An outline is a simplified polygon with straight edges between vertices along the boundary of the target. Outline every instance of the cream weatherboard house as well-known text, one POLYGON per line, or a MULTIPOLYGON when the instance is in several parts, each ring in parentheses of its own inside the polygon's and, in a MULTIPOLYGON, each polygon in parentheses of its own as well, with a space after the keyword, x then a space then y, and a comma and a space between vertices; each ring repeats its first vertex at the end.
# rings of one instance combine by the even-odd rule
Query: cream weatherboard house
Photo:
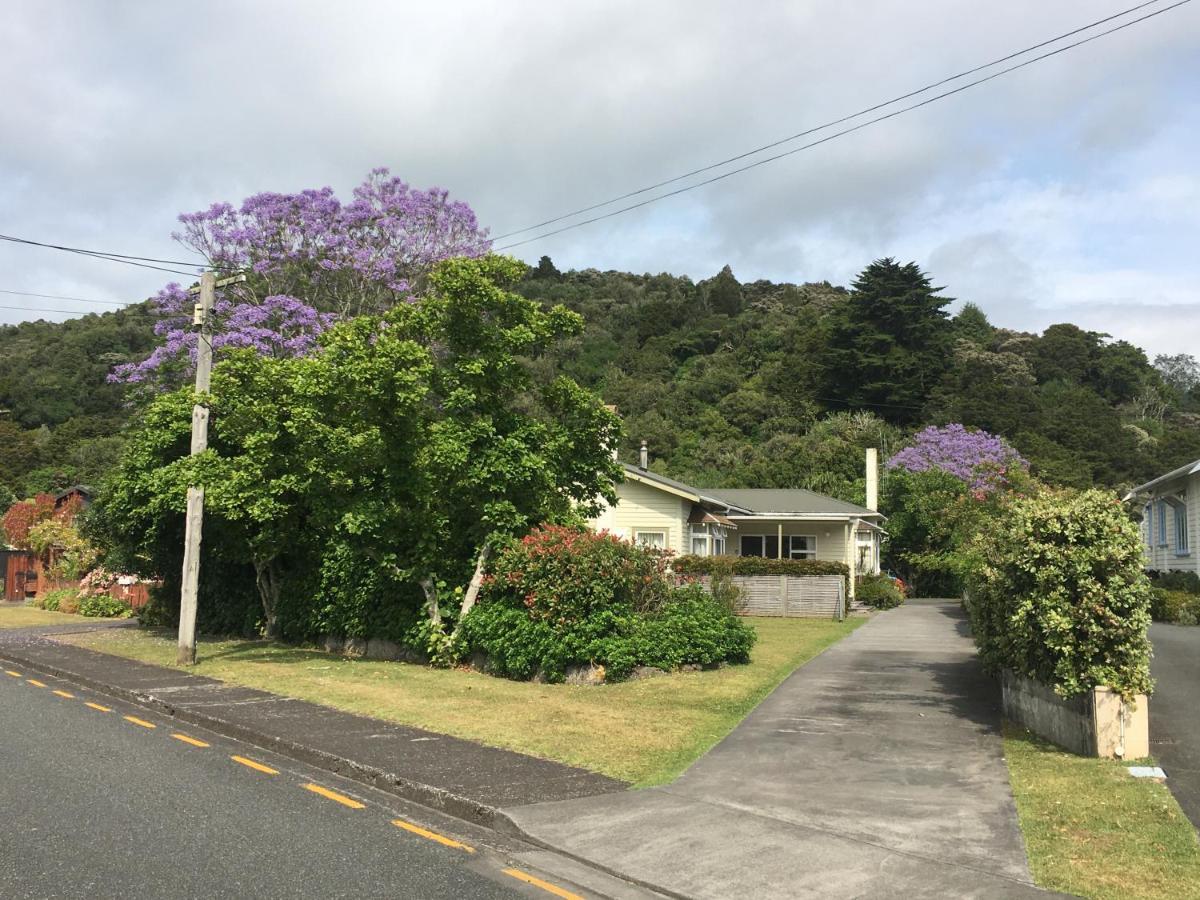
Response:
POLYGON ((867 451, 867 508, 803 489, 699 489, 649 471, 647 449, 643 443, 639 466, 624 464, 625 481, 617 486, 618 502, 605 508, 589 525, 636 542, 672 550, 677 554, 753 556, 843 562, 861 574, 879 573, 883 517, 877 510, 877 473, 875 451, 867 451))
POLYGON ((1165 571, 1172 570, 1188 571, 1200 574, 1195 548, 1200 540, 1200 513, 1196 510, 1200 500, 1200 459, 1167 473, 1132 490, 1125 499, 1139 501, 1143 504, 1142 538, 1147 568, 1165 571))

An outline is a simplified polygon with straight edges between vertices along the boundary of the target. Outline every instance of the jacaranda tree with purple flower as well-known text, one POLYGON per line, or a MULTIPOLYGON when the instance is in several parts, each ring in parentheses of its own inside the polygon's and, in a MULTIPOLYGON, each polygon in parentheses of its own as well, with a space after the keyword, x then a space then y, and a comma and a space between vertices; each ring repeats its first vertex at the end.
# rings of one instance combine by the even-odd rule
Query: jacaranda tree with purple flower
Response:
POLYGON ((1008 475, 1015 468, 1024 471, 1028 469, 1027 461, 1004 439, 981 430, 968 429, 961 424, 954 423, 944 426, 929 426, 916 434, 909 445, 890 458, 886 464, 889 469, 905 469, 912 472, 923 472, 935 469, 945 472, 962 481, 976 491, 990 491, 1005 483, 1008 475))
MULTIPOLYGON (((173 235, 177 241, 203 255, 212 267, 225 274, 246 273, 246 280, 219 290, 214 309, 214 349, 245 346, 272 358, 305 355, 316 347, 316 337, 337 319, 368 313, 377 314, 420 293, 428 273, 438 261, 458 256, 477 257, 489 251, 490 242, 469 206, 440 189, 416 190, 383 168, 374 170, 344 204, 329 187, 292 194, 262 193, 248 198, 238 207, 220 202, 205 210, 179 216, 184 229, 173 235)), ((190 328, 193 297, 178 283, 170 283, 157 294, 153 303, 164 317, 154 328, 164 341, 146 360, 116 367, 110 380, 140 383, 186 368, 195 355, 196 335, 190 328)))
POLYGON ((974 537, 989 526, 1012 495, 1031 487, 1027 462, 1003 438, 958 424, 927 427, 915 435, 910 444, 887 460, 888 475, 884 483, 884 510, 888 515, 890 564, 923 596, 955 596, 961 593, 964 576, 974 564, 974 537))

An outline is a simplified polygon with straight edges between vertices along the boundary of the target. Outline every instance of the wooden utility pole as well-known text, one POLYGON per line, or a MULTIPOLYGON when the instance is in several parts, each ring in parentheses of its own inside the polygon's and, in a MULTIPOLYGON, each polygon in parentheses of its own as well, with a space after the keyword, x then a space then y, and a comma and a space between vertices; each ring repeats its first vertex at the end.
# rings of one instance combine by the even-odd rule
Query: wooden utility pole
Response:
MULTIPOLYGON (((188 487, 177 659, 177 665, 193 665, 196 661, 196 646, 195 637, 204 497, 203 485, 193 485, 188 487)), ((193 327, 198 331, 195 381, 197 396, 192 415, 191 452, 193 456, 202 453, 207 447, 209 412, 205 395, 209 392, 212 363, 212 330, 211 315, 214 303, 216 282, 214 272, 204 272, 201 277, 199 292, 199 302, 195 305, 193 327)))

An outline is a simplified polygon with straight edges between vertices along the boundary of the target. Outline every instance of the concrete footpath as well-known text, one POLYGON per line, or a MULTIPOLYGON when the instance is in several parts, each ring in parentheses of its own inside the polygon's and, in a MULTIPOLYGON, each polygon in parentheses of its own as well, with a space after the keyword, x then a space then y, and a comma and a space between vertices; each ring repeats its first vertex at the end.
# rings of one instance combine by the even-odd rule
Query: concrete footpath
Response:
POLYGON ((879 616, 793 674, 736 729, 673 784, 660 788, 506 809, 509 826, 527 839, 671 895, 704 898, 744 896, 799 897, 1007 897, 1046 896, 1032 885, 1002 752, 998 685, 983 675, 957 602, 918 601, 879 616))
POLYGON ((1167 784, 1192 823, 1200 830, 1200 702, 1197 695, 1200 690, 1200 627, 1153 623, 1149 633, 1153 648, 1152 674, 1157 682, 1149 710, 1151 751, 1167 773, 1167 784))
POLYGON ((123 627, 118 622, 106 626, 96 625, 0 630, 0 660, 64 679, 115 698, 130 701, 178 719, 367 784, 479 825, 492 827, 501 807, 567 799, 625 790, 625 783, 577 768, 444 735, 340 711, 331 708, 53 641, 51 635, 103 627, 123 627))

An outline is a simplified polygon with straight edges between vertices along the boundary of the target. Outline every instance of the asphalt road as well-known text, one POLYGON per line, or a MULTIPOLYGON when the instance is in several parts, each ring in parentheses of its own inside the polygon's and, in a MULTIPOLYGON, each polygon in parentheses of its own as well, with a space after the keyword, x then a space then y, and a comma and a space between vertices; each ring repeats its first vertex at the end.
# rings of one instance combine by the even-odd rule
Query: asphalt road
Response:
POLYGON ((1191 822, 1200 829, 1200 628, 1156 623, 1149 630, 1154 652, 1152 673, 1157 683, 1149 705, 1151 750, 1167 773, 1167 783, 1191 822))
POLYGON ((455 832, 400 800, 307 767, 33 673, 6 674, 0 666, 0 898, 354 897, 465 898, 550 897, 555 892, 518 880, 500 853, 471 842, 470 826, 455 832), (231 759, 234 754, 266 768, 254 768, 231 759), (393 824, 394 819, 417 825, 424 833, 393 824), (446 838, 472 847, 476 852, 443 843, 446 838))

